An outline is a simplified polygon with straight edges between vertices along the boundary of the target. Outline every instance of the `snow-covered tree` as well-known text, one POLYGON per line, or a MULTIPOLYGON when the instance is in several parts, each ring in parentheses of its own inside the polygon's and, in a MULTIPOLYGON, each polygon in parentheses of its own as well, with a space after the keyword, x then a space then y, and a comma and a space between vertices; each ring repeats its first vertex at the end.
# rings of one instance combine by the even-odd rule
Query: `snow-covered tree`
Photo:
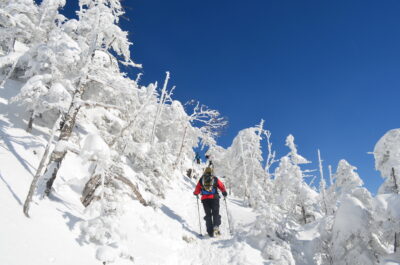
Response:
MULTIPOLYGON (((66 59, 73 60, 67 67, 71 88, 72 99, 63 117, 62 126, 57 144, 50 156, 49 162, 46 169, 44 178, 42 182, 46 183, 45 194, 49 194, 55 178, 67 151, 64 147, 66 142, 69 142, 78 117, 78 113, 83 106, 95 107, 99 106, 108 108, 107 104, 95 102, 91 101, 91 95, 106 93, 103 98, 113 98, 122 97, 122 93, 130 89, 126 85, 124 74, 119 71, 118 62, 127 65, 135 65, 130 58, 129 45, 131 44, 127 38, 127 33, 121 30, 117 24, 119 20, 119 16, 123 14, 122 8, 119 1, 109 0, 98 0, 93 1, 80 1, 80 8, 74 36, 70 37, 58 27, 51 31, 49 36, 53 36, 51 33, 59 33, 54 35, 55 44, 60 44, 60 40, 59 36, 66 36, 67 42, 72 43, 77 43, 79 49, 76 49, 72 52, 79 51, 77 55, 72 57, 67 53, 64 55, 66 59), (98 88, 97 92, 94 88, 98 88)), ((54 71, 51 67, 52 78, 58 78, 66 75, 64 71, 54 71)), ((51 48, 51 44, 52 37, 46 45, 45 49, 51 48)), ((63 46, 67 46, 66 50, 73 50, 67 45, 63 46)), ((40 188, 44 188, 42 184, 40 188)))
MULTIPOLYGON (((187 134, 187 130, 191 127, 198 127, 197 134, 203 148, 206 145, 211 146, 215 145, 215 139, 219 134, 223 127, 227 125, 227 121, 222 117, 221 117, 219 112, 197 102, 194 106, 191 114, 186 117, 182 122, 183 123, 184 131, 181 143, 175 164, 178 165, 180 161, 182 150, 185 145, 187 134)), ((193 101, 189 104, 194 103, 193 101)))
POLYGON ((0 56, 0 69, 4 77, 0 82, 0 87, 3 87, 7 79, 11 78, 17 67, 19 60, 34 43, 37 37, 37 27, 40 21, 39 8, 33 0, 6 0, 0 2, 0 56))
POLYGON ((381 235, 380 239, 388 246, 393 246, 395 252, 399 253, 400 245, 400 234, 399 230, 400 220, 399 212, 397 211, 400 198, 399 193, 400 152, 400 129, 392 129, 379 139, 374 148, 375 168, 379 170, 384 181, 378 190, 377 201, 374 218, 376 223, 381 229, 381 235))
POLYGON ((380 171, 382 177, 385 181, 379 189, 378 194, 387 193, 392 193, 399 194, 400 176, 400 129, 394 129, 387 132, 376 144, 373 152, 375 159, 375 166, 376 170, 380 171))
POLYGON ((264 258, 273 264, 290 265, 295 265, 296 263, 292 250, 289 237, 288 236, 288 232, 284 224, 285 222, 285 212, 276 204, 269 202, 264 205, 264 206, 257 209, 258 216, 251 229, 246 236, 249 241, 257 242, 258 247, 261 251, 264 258))
POLYGON ((358 196, 345 195, 335 215, 332 231, 332 242, 333 264, 358 264, 360 265, 377 264, 377 259, 378 253, 375 247, 378 242, 375 235, 371 232, 372 222, 371 209, 369 204, 372 197, 366 196, 363 201, 358 198, 361 194, 357 194, 358 196))
POLYGON ((17 67, 16 74, 20 79, 28 80, 22 88, 20 92, 13 100, 25 106, 30 115, 30 119, 28 123, 28 131, 32 130, 32 125, 34 118, 50 110, 56 110, 56 112, 65 112, 70 103, 73 89, 73 85, 71 81, 71 70, 80 59, 80 48, 78 44, 62 30, 61 24, 67 19, 57 11, 66 4, 64 0, 46 0, 41 2, 37 9, 37 20, 33 28, 25 27, 25 30, 33 31, 28 34, 34 36, 25 44, 27 48, 25 52, 19 57, 10 73, 17 67))
POLYGON ((40 20, 39 12, 39 8, 34 0, 4 0, 0 2, 0 45, 2 53, 5 54, 12 52, 15 42, 18 41, 28 46, 36 37, 35 32, 40 20))
MULTIPOLYGON (((117 24, 123 11, 119 0, 95 0, 93 1, 83 0, 79 2, 80 4, 80 9, 78 13, 79 21, 78 31, 80 39, 79 43, 82 51, 81 56, 81 60, 76 64, 77 77, 73 94, 73 98, 68 111, 65 115, 59 141, 68 141, 71 135, 76 122, 77 116, 82 105, 82 97, 91 82, 109 87, 111 92, 118 92, 119 87, 114 91, 115 86, 111 86, 115 72, 112 66, 106 63, 102 60, 96 60, 96 52, 101 51, 109 56, 109 63, 115 61, 127 65, 136 66, 130 58, 129 46, 131 43, 127 37, 127 32, 122 31, 117 24), (122 58, 119 61, 110 51, 110 50, 122 58)), ((53 183, 57 175, 58 170, 67 151, 63 151, 59 152, 53 152, 51 156, 47 172, 45 176, 46 183, 46 195, 50 192, 53 183)))
POLYGON ((306 223, 315 218, 316 212, 315 205, 317 201, 317 193, 307 185, 304 179, 305 176, 299 165, 310 163, 307 159, 298 154, 296 146, 294 142, 294 137, 290 134, 286 139, 286 146, 288 146, 290 150, 288 154, 280 159, 279 165, 276 169, 274 175, 274 191, 275 201, 280 203, 281 207, 288 212, 290 216, 295 219, 293 221, 300 223, 306 223))
POLYGON ((233 194, 243 198, 251 205, 256 208, 258 204, 263 202, 267 193, 264 189, 264 185, 267 176, 262 166, 263 157, 262 156, 261 143, 263 130, 259 127, 252 127, 241 130, 234 139, 232 145, 227 149, 223 162, 230 165, 225 173, 223 172, 226 177, 226 183, 231 189, 233 194))
POLYGON ((121 229, 120 221, 126 210, 126 205, 129 200, 132 193, 130 189, 135 188, 128 178, 124 176, 123 170, 114 164, 112 160, 112 152, 102 138, 98 135, 94 134, 90 134, 85 138, 81 152, 81 156, 87 163, 91 163, 93 172, 89 181, 87 182, 83 191, 82 202, 87 207, 85 211, 89 219, 81 223, 81 229, 82 237, 89 243, 94 243, 102 247, 107 246, 116 249, 120 249, 121 257, 131 257, 124 253, 125 235, 126 232, 121 229))
POLYGON ((342 159, 339 162, 336 172, 332 177, 333 184, 329 188, 326 193, 328 214, 333 214, 337 209, 338 205, 340 205, 342 198, 347 194, 352 194, 353 190, 363 185, 363 182, 357 173, 355 172, 356 168, 348 163, 346 160, 342 159))
MULTIPOLYGON (((271 167, 276 161, 277 163, 276 156, 276 152, 272 150, 271 133, 269 130, 265 130, 263 129, 263 135, 265 136, 267 143, 267 149, 268 153, 266 158, 265 161, 265 168, 264 166, 265 171, 267 174, 266 179, 270 179, 273 175, 271 171, 271 167)), ((263 127, 264 120, 261 121, 263 122, 259 125, 262 129, 263 127)))

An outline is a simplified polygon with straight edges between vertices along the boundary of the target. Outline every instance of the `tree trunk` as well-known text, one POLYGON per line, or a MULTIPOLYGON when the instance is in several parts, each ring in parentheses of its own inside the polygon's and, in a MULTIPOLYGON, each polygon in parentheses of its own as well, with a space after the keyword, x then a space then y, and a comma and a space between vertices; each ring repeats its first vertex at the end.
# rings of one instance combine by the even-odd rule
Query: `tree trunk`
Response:
POLYGON ((26 131, 27 132, 31 132, 32 130, 34 118, 34 111, 31 111, 31 114, 28 124, 26 131))
POLYGON ((242 138, 240 135, 239 140, 240 140, 241 156, 243 164, 244 172, 244 177, 245 181, 244 182, 245 194, 245 198, 251 197, 250 196, 248 189, 248 179, 246 165, 244 154, 242 138))
POLYGON ((29 217, 29 210, 33 195, 38 181, 41 175, 41 173, 44 167, 47 160, 49 151, 54 137, 55 132, 61 118, 61 114, 58 119, 56 121, 53 126, 52 131, 45 149, 45 151, 43 155, 39 165, 36 173, 31 183, 31 185, 26 199, 24 204, 23 211, 26 216, 29 217))
POLYGON ((397 183, 397 179, 396 177, 394 168, 392 168, 392 172, 391 174, 393 179, 394 185, 394 189, 396 194, 399 194, 398 184, 397 183))
POLYGON ((147 206, 149 205, 144 199, 143 197, 136 187, 130 180, 125 177, 121 175, 117 175, 116 174, 115 179, 119 180, 125 184, 129 187, 130 187, 136 198, 142 205, 147 206))
MULTIPOLYGON (((50 159, 49 164, 46 169, 45 177, 46 185, 45 194, 47 197, 50 193, 54 182, 57 176, 58 170, 60 169, 62 162, 66 155, 67 150, 58 150, 55 148, 52 153, 50 159)), ((80 106, 73 103, 72 102, 70 108, 64 120, 64 123, 60 133, 59 141, 57 142, 64 141, 68 141, 71 135, 76 122, 76 119, 80 109, 80 106)))
POLYGON ((186 126, 184 132, 184 133, 181 144, 179 152, 177 158, 175 162, 174 168, 176 168, 180 160, 181 153, 182 153, 186 137, 188 126, 186 126))
POLYGON ((96 190, 101 184, 101 175, 98 174, 91 177, 87 183, 86 183, 82 193, 81 201, 84 206, 86 207, 92 202, 95 197, 94 195, 96 190))
POLYGON ((399 251, 400 247, 400 232, 396 232, 395 234, 394 247, 394 252, 397 253, 399 251))
POLYGON ((304 224, 307 224, 307 220, 306 213, 305 209, 303 205, 301 205, 302 216, 303 218, 304 224))
MULTIPOLYGON (((81 202, 86 207, 95 199, 101 199, 94 196, 96 190, 102 183, 102 177, 101 173, 96 175, 92 176, 86 184, 82 193, 81 202)), ((106 174, 106 180, 104 184, 108 185, 112 179, 118 180, 125 184, 130 188, 134 195, 134 196, 142 205, 147 206, 149 205, 145 200, 134 184, 130 180, 118 173, 108 171, 103 174, 106 174)))
POLYGON ((153 124, 151 136, 150 140, 150 144, 153 144, 155 139, 155 135, 157 123, 159 116, 161 115, 163 106, 165 102, 166 96, 166 90, 169 78, 170 78, 170 73, 168 72, 166 72, 166 78, 163 85, 162 92, 160 96, 160 100, 157 109, 153 124))

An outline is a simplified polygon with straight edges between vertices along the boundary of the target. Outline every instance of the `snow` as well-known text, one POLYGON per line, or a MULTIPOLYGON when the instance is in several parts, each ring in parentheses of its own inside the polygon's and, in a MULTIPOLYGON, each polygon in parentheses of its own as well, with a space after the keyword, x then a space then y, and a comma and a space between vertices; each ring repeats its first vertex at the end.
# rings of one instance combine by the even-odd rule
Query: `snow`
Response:
MULTIPOLYGON (((83 206, 78 202, 79 194, 73 181, 69 180, 62 184, 57 185, 54 197, 37 201, 32 210, 32 219, 26 218, 22 212, 22 205, 38 160, 32 152, 35 146, 44 147, 44 139, 36 139, 21 129, 10 128, 2 134, 1 151, 0 155, 2 160, 0 190, 0 210, 3 216, 0 223, 0 264, 14 265, 25 264, 61 264, 98 264, 95 258, 105 261, 119 260, 114 264, 130 264, 124 259, 116 259, 122 254, 115 248, 106 246, 93 250, 94 246, 85 244, 80 237, 79 224, 85 217, 83 206), (26 139, 26 142, 10 142, 7 146, 8 140, 15 138, 26 139), (21 248, 24 248, 24 255, 19 255, 21 248), (31 142, 31 147, 25 144, 31 142)), ((221 202, 221 213, 223 220, 221 228, 223 237, 214 239, 199 239, 197 236, 199 232, 196 199, 192 194, 195 182, 184 178, 177 186, 169 191, 159 210, 142 206, 136 201, 131 202, 128 212, 121 222, 121 230, 125 231, 128 242, 127 252, 140 264, 263 264, 263 259, 259 251, 242 242, 230 237, 226 221, 226 213, 221 202), (184 237, 192 239, 189 243, 185 241, 184 237)), ((231 199, 228 203, 233 216, 238 217, 236 222, 241 223, 252 222, 255 218, 254 213, 248 208, 242 206, 237 199, 231 199)), ((61 179, 69 176, 72 171, 76 177, 83 168, 75 167, 78 157, 71 153, 61 173, 61 179)), ((95 150, 101 150, 98 137, 90 136, 86 143, 94 143, 95 150)), ((202 220, 202 230, 204 234, 205 228, 202 220)), ((205 215, 201 206, 201 216, 205 215)))
MULTIPOLYGON (((380 139, 374 148, 375 164, 385 181, 375 197, 366 189, 354 166, 342 158, 328 188, 323 180, 319 186, 305 181, 306 174, 314 171, 301 169, 301 165, 312 163, 298 153, 293 134, 286 137, 286 145, 291 152, 278 159, 272 149, 271 133, 265 129, 263 120, 256 126, 242 129, 227 149, 217 145, 216 138, 226 121, 219 112, 195 101, 191 107, 172 99, 174 87, 167 89, 169 73, 160 92, 156 84, 139 85, 140 74, 134 81, 119 66, 138 66, 131 59, 129 34, 121 29, 117 22, 124 12, 120 0, 80 0, 76 19, 67 19, 58 10, 66 4, 64 0, 49 1, 7 0, 0 4, 0 25, 3 33, 0 37, 0 71, 4 76, 0 85, 0 257, 0 265, 93 264, 196 265, 210 264, 257 265, 348 265, 399 264, 399 253, 394 253, 394 234, 400 239, 400 187, 400 129, 391 130, 380 139), (208 164, 212 161, 217 175, 227 186, 229 197, 220 201, 221 236, 213 238, 205 236, 204 208, 193 194, 194 188, 206 165, 193 163, 194 149, 208 147, 208 164), (29 189, 33 197, 28 218, 28 207, 22 210, 29 189), (47 163, 42 176, 36 172, 40 160, 47 163), (268 149, 266 162, 262 152, 265 139, 268 149), (275 162, 279 163, 274 172, 269 169, 275 162), (26 131, 28 120, 32 128, 26 131), (53 132, 48 143, 50 127, 53 132), (50 150, 49 157, 42 155, 50 150)), ((323 169, 319 158, 321 177, 323 169)))
POLYGON ((383 259, 382 260, 379 264, 380 265, 399 265, 400 263, 400 255, 398 254, 393 254, 389 255, 383 259))
MULTIPOLYGON (((174 183, 165 193, 165 199, 156 201, 157 206, 145 207, 135 200, 129 199, 124 207, 125 213, 118 222, 118 231, 121 241, 108 244, 91 244, 82 233, 83 224, 95 216, 84 208, 80 201, 83 186, 90 176, 90 165, 84 162, 88 159, 106 162, 110 156, 110 149, 101 136, 94 129, 81 140, 82 151, 80 155, 72 152, 68 153, 54 185, 53 195, 49 198, 35 198, 31 213, 31 218, 26 218, 22 212, 22 205, 46 143, 48 129, 37 126, 36 129, 43 133, 36 135, 27 133, 18 121, 20 114, 15 116, 0 114, 0 156, 2 164, 0 171, 0 210, 2 214, 0 225, 0 263, 9 265, 32 264, 42 265, 51 264, 68 265, 72 264, 99 265, 99 260, 115 264, 137 264, 162 265, 243 264, 296 264, 285 248, 278 247, 278 243, 270 243, 261 237, 245 238, 246 233, 253 230, 258 213, 248 207, 241 198, 228 197, 227 204, 234 234, 230 236, 225 204, 221 199, 222 236, 218 238, 199 237, 200 231, 196 199, 192 194, 196 181, 181 175, 175 170, 174 183), (25 254, 20 254, 22 247, 25 254), (275 261, 267 260, 272 257, 275 261)), ((365 205, 356 197, 346 197, 342 201, 335 218, 334 231, 340 231, 340 238, 347 238, 358 232, 353 230, 368 226, 365 205), (352 222, 360 225, 351 227, 352 222)), ((320 225, 316 222, 302 227, 296 234, 296 243, 292 246, 294 251, 303 252, 305 262, 297 264, 313 264, 312 257, 321 234, 320 225)), ((397 195, 383 194, 375 198, 373 206, 395 218, 400 218, 399 199, 397 195)), ((398 264, 399 257, 385 256, 380 263, 387 265, 398 264)), ((152 148, 147 144, 136 144, 135 151, 146 153, 152 148)), ((204 211, 200 203, 201 232, 205 234, 204 211)), ((4 105, 11 96, 2 91, 4 105)), ((126 173, 130 176, 138 174, 128 167, 126 173)), ((60 150, 70 149, 66 143, 61 142, 60 150)), ((20 87, 22 85, 11 81, 8 86, 20 87)), ((15 114, 22 110, 13 106, 15 114)), ((152 199, 145 192, 146 201, 152 199)))
MULTIPOLYGON (((88 170, 81 157, 73 153, 68 153, 58 179, 55 183, 53 195, 49 198, 36 198, 31 211, 31 218, 26 218, 22 211, 22 205, 27 194, 30 182, 38 164, 46 142, 46 136, 36 136, 28 133, 14 124, 5 115, 0 114, 1 131, 0 154, 2 165, 0 171, 0 210, 2 214, 0 225, 0 264, 15 265, 25 264, 44 265, 49 264, 68 265, 72 264, 99 265, 98 260, 123 264, 149 264, 175 265, 180 264, 263 264, 264 260, 260 251, 252 247, 243 240, 230 236, 226 218, 226 210, 221 199, 221 213, 223 222, 221 226, 222 236, 218 238, 199 238, 199 224, 196 199, 192 194, 196 181, 185 176, 175 176, 180 180, 166 192, 166 199, 159 202, 161 208, 144 207, 137 201, 128 201, 126 214, 120 220, 120 230, 124 232, 125 246, 98 246, 86 243, 81 233, 81 224, 90 218, 79 199, 82 187, 88 177, 88 170)), ((85 157, 106 159, 109 155, 109 148, 99 135, 93 133, 87 135, 83 141, 83 152, 85 157)), ((240 199, 228 198, 228 207, 234 219, 234 226, 245 226, 255 220, 256 214, 249 208, 244 206, 240 199)), ((203 234, 205 230, 203 219, 204 213, 200 204, 201 223, 203 234)))
POLYGON ((114 262, 118 256, 117 250, 114 248, 106 246, 102 246, 104 247, 99 247, 96 252, 96 258, 101 261, 104 262, 114 262))
POLYGON ((88 160, 93 160, 108 161, 110 158, 110 150, 108 146, 100 136, 96 134, 88 134, 83 141, 83 145, 82 149, 81 154, 84 157, 88 160))

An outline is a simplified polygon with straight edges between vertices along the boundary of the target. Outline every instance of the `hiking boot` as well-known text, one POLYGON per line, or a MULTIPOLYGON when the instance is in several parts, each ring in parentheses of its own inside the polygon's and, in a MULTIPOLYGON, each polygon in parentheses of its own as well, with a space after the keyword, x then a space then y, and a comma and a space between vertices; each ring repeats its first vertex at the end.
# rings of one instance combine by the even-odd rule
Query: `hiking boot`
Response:
POLYGON ((219 236, 220 235, 220 231, 218 226, 215 226, 213 231, 215 236, 219 236))

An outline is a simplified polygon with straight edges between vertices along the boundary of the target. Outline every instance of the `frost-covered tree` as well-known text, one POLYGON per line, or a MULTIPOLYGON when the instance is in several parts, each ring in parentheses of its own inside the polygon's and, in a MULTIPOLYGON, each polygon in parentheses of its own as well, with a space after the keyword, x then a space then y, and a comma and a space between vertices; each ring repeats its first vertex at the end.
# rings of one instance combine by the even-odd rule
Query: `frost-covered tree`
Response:
POLYGON ((40 21, 39 8, 33 0, 6 0, 0 2, 0 56, 0 68, 1 72, 4 76, 0 82, 0 87, 4 86, 6 80, 11 77, 15 70, 20 59, 25 53, 35 42, 37 35, 37 27, 40 21))
POLYGON ((375 166, 376 170, 380 171, 381 175, 384 180, 384 182, 379 189, 378 194, 388 193, 392 193, 399 194, 400 176, 400 129, 394 129, 387 132, 376 144, 373 152, 375 159, 375 166))
MULTIPOLYGON (((72 98, 67 110, 63 116, 63 120, 59 138, 56 146, 50 156, 49 160, 42 183, 45 183, 45 194, 49 194, 58 171, 65 156, 68 150, 63 147, 68 145, 76 123, 80 109, 84 106, 94 107, 92 106, 110 107, 102 102, 91 101, 91 96, 105 92, 104 97, 112 98, 122 97, 122 93, 130 89, 123 80, 126 78, 119 70, 118 63, 129 65, 135 65, 130 58, 129 45, 131 44, 127 38, 127 33, 121 30, 117 24, 119 20, 119 16, 123 14, 123 10, 119 1, 109 0, 96 0, 94 1, 80 1, 80 9, 78 13, 78 18, 75 29, 75 35, 69 39, 78 44, 79 49, 79 53, 75 58, 73 55, 73 63, 68 65, 69 77, 72 89, 72 98)), ((53 37, 56 39, 63 33, 62 28, 60 34, 53 37)), ((51 72, 56 74, 53 75, 57 77, 57 71, 51 72)), ((70 59, 67 53, 65 56, 70 59)), ((43 184, 39 187, 44 188, 43 184)))
MULTIPOLYGON (((231 170, 232 167, 235 162, 229 159, 225 159, 227 155, 228 150, 218 145, 213 145, 215 146, 211 146, 207 151, 207 154, 212 162, 213 167, 214 169, 214 173, 218 176, 224 177, 229 174, 230 174, 231 170)), ((231 192, 231 185, 228 180, 228 182, 225 182, 226 187, 227 185, 228 192, 231 192)))
POLYGON ((338 205, 340 205, 342 198, 347 194, 352 194, 353 190, 363 185, 363 182, 357 173, 355 172, 356 168, 348 163, 346 160, 342 159, 339 162, 336 172, 332 177, 333 184, 329 188, 326 193, 327 199, 327 206, 329 214, 333 214, 337 209, 338 205))
POLYGON ((12 52, 15 42, 18 41, 28 46, 36 37, 35 32, 40 20, 39 12, 39 8, 34 0, 5 0, 0 2, 0 45, 2 53, 5 54, 12 52))
POLYGON ((323 160, 321 158, 320 150, 318 150, 318 156, 319 166, 320 178, 319 193, 319 197, 321 208, 322 208, 325 215, 329 214, 328 213, 328 204, 326 190, 326 183, 323 172, 323 168, 322 164, 323 160))
MULTIPOLYGON (((73 88, 71 80, 71 69, 80 58, 80 48, 78 44, 63 31, 61 26, 66 18, 57 11, 66 4, 64 0, 46 0, 41 2, 37 9, 37 20, 31 30, 28 26, 25 30, 30 30, 32 37, 26 45, 26 51, 18 59, 16 75, 21 79, 27 80, 20 93, 12 100, 25 106, 30 115, 30 119, 28 123, 28 131, 32 130, 32 125, 34 118, 50 110, 56 110, 56 112, 65 112, 69 105, 73 88)), ((12 68, 10 72, 15 71, 12 68)))
POLYGON ((126 210, 126 204, 129 200, 132 193, 132 188, 135 189, 134 185, 124 175, 124 171, 112 162, 112 152, 102 138, 98 135, 94 134, 90 134, 84 140, 81 155, 84 161, 92 164, 92 176, 85 186, 81 200, 83 204, 87 207, 85 211, 89 219, 81 223, 81 229, 82 237, 89 243, 94 243, 103 247, 105 246, 112 247, 119 250, 121 257, 130 258, 130 254, 124 253, 125 233, 121 228, 120 221, 126 210))
POLYGON ((359 175, 355 172, 356 168, 348 163, 346 160, 340 160, 336 173, 332 175, 332 185, 326 190, 324 204, 326 208, 325 216, 318 221, 320 234, 317 248, 315 252, 315 259, 318 264, 375 264, 375 253, 379 253, 376 249, 381 245, 374 232, 374 225, 372 203, 372 197, 368 191, 362 187, 363 183, 359 175), (363 263, 368 259, 370 263, 363 263))
POLYGON ((26 109, 31 113, 28 125, 28 131, 32 129, 32 124, 35 117, 51 110, 63 113, 67 112, 72 98, 72 94, 74 90, 74 85, 70 78, 73 73, 73 69, 80 60, 80 48, 77 43, 59 28, 55 28, 48 35, 48 39, 46 42, 36 46, 29 51, 25 56, 27 61, 27 68, 24 77, 28 79, 17 96, 12 100, 26 106, 26 109))
MULTIPOLYGON (((198 127, 197 134, 202 146, 206 145, 211 146, 215 145, 215 139, 219 134, 223 127, 227 125, 227 121, 222 117, 221 117, 219 112, 197 102, 192 110, 192 113, 182 120, 184 130, 175 165, 179 164, 181 158, 182 150, 185 146, 187 136, 187 132, 190 127, 198 127)), ((189 105, 193 103, 195 102, 189 102, 189 105)))
POLYGON ((378 259, 377 258, 380 250, 380 243, 373 231, 373 222, 371 208, 371 197, 365 189, 359 189, 352 195, 345 195, 335 215, 332 230, 332 256, 333 264, 358 264, 360 265, 377 264, 378 259))
MULTIPOLYGON (((64 117, 63 125, 61 129, 59 141, 68 141, 75 125, 77 116, 82 105, 82 97, 90 83, 94 82, 98 84, 103 84, 112 90, 116 87, 109 85, 113 80, 113 71, 104 70, 104 67, 114 69, 101 60, 96 60, 96 52, 101 51, 110 57, 109 63, 115 61, 127 65, 135 65, 130 58, 129 44, 131 44, 127 37, 127 32, 122 31, 117 24, 123 12, 120 2, 117 0, 95 0, 93 1, 83 0, 78 3, 80 3, 80 9, 78 13, 79 25, 77 29, 80 39, 79 44, 82 50, 81 59, 76 65, 77 77, 73 94, 73 98, 68 110, 64 117), (120 61, 109 51, 114 51, 116 55, 121 57, 120 61), (107 71, 107 75, 103 74, 107 71)), ((55 148, 56 152, 53 151, 45 178, 46 184, 46 194, 50 193, 52 185, 57 175, 58 170, 67 151, 55 148)))
POLYGON ((248 242, 257 242, 257 246, 261 251, 264 258, 273 264, 290 265, 295 265, 296 263, 292 250, 287 229, 284 224, 285 222, 285 217, 286 213, 276 204, 269 202, 264 205, 264 206, 257 209, 258 216, 252 228, 247 235, 248 242))
MULTIPOLYGON (((263 129, 263 135, 265 136, 267 143, 267 148, 268 152, 267 156, 265 160, 265 166, 264 168, 267 175, 266 178, 266 180, 271 178, 273 175, 271 171, 271 167, 276 161, 277 163, 276 156, 276 152, 272 150, 271 133, 269 130, 265 130, 263 129)), ((263 128, 264 120, 263 119, 259 127, 263 128)))
POLYGON ((375 208, 375 221, 381 228, 381 240, 388 246, 393 245, 394 252, 398 252, 400 248, 400 234, 399 230, 400 220, 399 212, 397 211, 400 200, 399 193, 400 151, 400 129, 392 129, 379 139, 374 148, 375 168, 380 171, 381 175, 384 180, 378 191, 377 200, 377 204, 375 208))
POLYGON ((187 115, 181 103, 175 100, 164 106, 160 119, 157 125, 154 144, 150 142, 147 136, 152 130, 152 122, 148 118, 152 110, 157 110, 157 104, 150 104, 139 117, 139 127, 132 127, 131 134, 127 136, 132 139, 126 146, 125 153, 130 160, 135 171, 143 173, 138 176, 146 185, 146 188, 150 190, 153 194, 163 197, 165 189, 169 184, 174 174, 175 165, 179 149, 181 152, 182 171, 191 167, 192 156, 194 156, 193 149, 198 144, 198 135, 195 128, 189 126, 185 129, 181 121, 186 119, 187 115), (186 131, 186 138, 185 145, 181 147, 182 136, 186 131))
POLYGON ((248 203, 254 207, 263 202, 267 193, 264 189, 265 180, 267 176, 262 166, 263 156, 262 158, 261 142, 262 138, 261 136, 263 132, 259 126, 241 130, 234 139, 231 146, 227 150, 223 162, 230 165, 230 166, 226 168, 226 172, 223 172, 226 177, 226 183, 228 187, 231 187, 232 193, 245 199, 248 203))
POLYGON ((274 175, 274 182, 273 180, 275 201, 280 203, 282 208, 289 213, 290 218, 293 218, 293 221, 297 223, 306 223, 315 218, 316 212, 315 205, 317 201, 317 193, 307 185, 304 179, 305 176, 299 165, 310 163, 307 159, 299 155, 292 135, 289 135, 286 139, 286 146, 288 146, 290 150, 288 154, 280 159, 279 165, 276 169, 274 175))

